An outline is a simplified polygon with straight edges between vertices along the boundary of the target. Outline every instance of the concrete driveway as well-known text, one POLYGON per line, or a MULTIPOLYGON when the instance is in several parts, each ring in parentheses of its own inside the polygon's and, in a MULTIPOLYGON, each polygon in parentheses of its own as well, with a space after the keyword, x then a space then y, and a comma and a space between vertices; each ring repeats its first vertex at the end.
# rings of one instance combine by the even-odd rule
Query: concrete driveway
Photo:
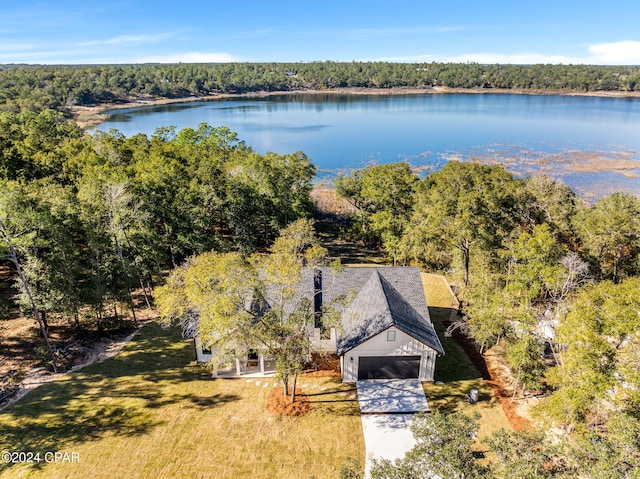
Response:
POLYGON ((383 413, 390 414, 405 413, 428 412, 429 409, 425 394, 420 381, 417 379, 377 379, 373 380, 362 380, 357 382, 357 390, 361 414, 376 414, 383 413))
POLYGON ((366 451, 365 478, 369 478, 369 472, 374 458, 394 460, 401 457, 414 446, 416 442, 410 429, 413 418, 413 413, 430 411, 420 380, 415 379, 393 380, 366 380, 357 382, 357 386, 366 451))

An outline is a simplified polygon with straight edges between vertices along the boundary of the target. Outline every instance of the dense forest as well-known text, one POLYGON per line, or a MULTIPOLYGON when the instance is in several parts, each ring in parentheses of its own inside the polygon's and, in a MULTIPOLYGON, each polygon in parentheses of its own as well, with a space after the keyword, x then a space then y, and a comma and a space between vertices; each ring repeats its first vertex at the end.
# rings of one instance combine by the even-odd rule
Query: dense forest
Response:
POLYGON ((259 155, 236 138, 234 133, 223 127, 214 128, 204 124, 197 129, 185 129, 177 132, 169 128, 160 129, 150 138, 140 134, 127 139, 116 132, 85 135, 69 120, 65 120, 60 113, 46 110, 40 113, 0 113, 0 257, 10 265, 19 293, 18 302, 36 318, 51 358, 52 347, 47 340, 47 318, 66 318, 74 328, 108 329, 121 322, 123 304, 136 319, 131 290, 141 290, 149 304, 151 290, 163 277, 163 272, 179 264, 191 255, 211 250, 251 252, 270 244, 282 227, 299 218, 311 214, 309 195, 315 168, 303 153, 259 155))
POLYGON ((323 90, 338 88, 429 88, 436 87, 529 90, 571 92, 616 91, 635 91, 640 89, 640 67, 571 65, 495 65, 434 63, 336 62, 313 62, 309 63, 260 63, 133 65, 56 66, 0 65, 0 104, 15 108, 32 107, 64 110, 72 106, 119 102, 142 96, 176 98, 222 93, 234 94, 263 91, 323 90))
MULTIPOLYGON (((165 97, 262 91, 356 87, 405 87, 500 88, 572 91, 635 91, 640 84, 639 67, 443 64, 325 63, 299 64, 119 65, 107 66, 0 66, 0 269, 10 274, 0 294, 0 316, 18 307, 34 318, 42 337, 43 359, 56 370, 55 347, 46 336, 51 321, 63 321, 76 331, 116 329, 126 315, 136 321, 135 289, 138 301, 152 304, 154 287, 165 280, 167 272, 194 255, 209 252, 234 252, 246 256, 271 246, 281 230, 294 221, 311 215, 310 193, 316 168, 303 153, 259 155, 227 128, 205 125, 195 129, 160 128, 151 136, 140 134, 127 138, 115 131, 87 135, 69 117, 70 106, 123 101, 138 96, 165 97)), ((522 393, 535 391, 547 398, 536 411, 538 423, 559 432, 554 438, 538 431, 505 434, 492 442, 495 477, 637 477, 640 459, 640 199, 618 192, 589 205, 565 185, 546 177, 517 178, 499 166, 452 162, 422 179, 406 163, 372 166, 336 180, 337 192, 353 205, 353 213, 340 234, 351 242, 381 248, 394 264, 415 264, 447 275, 460 301, 460 316, 450 327, 471 337, 481 350, 500 342, 522 393)), ((377 477, 412 477, 426 457, 441 458, 440 474, 461 477, 492 477, 464 443, 476 433, 472 418, 434 415, 433 428, 461 432, 421 457, 418 451, 397 469, 387 463, 377 477)))

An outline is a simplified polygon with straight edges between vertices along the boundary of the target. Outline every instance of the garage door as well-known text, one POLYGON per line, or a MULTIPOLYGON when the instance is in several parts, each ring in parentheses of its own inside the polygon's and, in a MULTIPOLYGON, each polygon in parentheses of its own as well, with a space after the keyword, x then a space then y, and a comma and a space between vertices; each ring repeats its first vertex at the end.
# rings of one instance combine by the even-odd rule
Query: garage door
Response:
POLYGON ((420 366, 420 356, 376 356, 372 357, 359 357, 358 380, 370 379, 384 379, 407 378, 418 378, 420 366))

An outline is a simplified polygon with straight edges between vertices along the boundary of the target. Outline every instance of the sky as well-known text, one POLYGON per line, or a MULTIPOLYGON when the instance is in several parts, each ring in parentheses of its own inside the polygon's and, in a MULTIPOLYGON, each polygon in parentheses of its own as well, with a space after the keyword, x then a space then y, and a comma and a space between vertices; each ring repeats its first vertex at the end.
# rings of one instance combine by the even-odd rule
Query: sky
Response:
POLYGON ((527 64, 539 63, 640 65, 640 0, 569 0, 525 2, 496 0, 488 1, 390 1, 369 0, 281 1, 259 0, 244 1, 140 0, 0 0, 0 63, 58 64, 240 62, 382 61, 403 62, 463 62, 527 64))

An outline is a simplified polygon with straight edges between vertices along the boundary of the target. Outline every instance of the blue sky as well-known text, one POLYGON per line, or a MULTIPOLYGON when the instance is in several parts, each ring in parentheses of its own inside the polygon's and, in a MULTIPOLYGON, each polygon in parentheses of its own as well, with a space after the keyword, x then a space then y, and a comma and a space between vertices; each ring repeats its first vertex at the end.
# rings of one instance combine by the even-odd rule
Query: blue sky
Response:
POLYGON ((238 62, 361 61, 449 61, 491 63, 541 63, 640 64, 640 0, 627 0, 608 2, 590 0, 518 2, 513 1, 381 1, 375 0, 311 1, 237 1, 89 0, 0 0, 0 63, 41 63, 52 64, 178 62, 238 62))

